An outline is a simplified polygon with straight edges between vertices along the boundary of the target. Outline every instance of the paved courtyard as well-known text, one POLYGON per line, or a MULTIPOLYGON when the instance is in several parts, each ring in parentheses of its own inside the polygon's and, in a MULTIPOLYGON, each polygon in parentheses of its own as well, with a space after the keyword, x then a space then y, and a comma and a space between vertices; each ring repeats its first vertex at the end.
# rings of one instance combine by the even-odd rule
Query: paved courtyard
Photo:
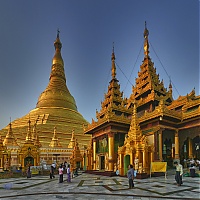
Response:
POLYGON ((21 200, 25 199, 32 200, 57 200, 62 199, 75 200, 93 200, 91 199, 100 200, 113 199, 117 200, 128 199, 149 200, 164 199, 194 199, 192 200, 200 199, 200 178, 184 177, 182 186, 176 186, 174 179, 174 175, 168 175, 166 180, 164 176, 158 177, 154 177, 146 179, 134 179, 135 189, 128 189, 128 183, 127 178, 118 176, 110 177, 103 176, 97 175, 93 175, 84 173, 73 179, 71 184, 66 181, 66 174, 64 174, 64 183, 58 183, 58 174, 55 179, 51 179, 47 176, 36 176, 29 179, 25 178, 20 178, 0 179, 0 200, 21 200))

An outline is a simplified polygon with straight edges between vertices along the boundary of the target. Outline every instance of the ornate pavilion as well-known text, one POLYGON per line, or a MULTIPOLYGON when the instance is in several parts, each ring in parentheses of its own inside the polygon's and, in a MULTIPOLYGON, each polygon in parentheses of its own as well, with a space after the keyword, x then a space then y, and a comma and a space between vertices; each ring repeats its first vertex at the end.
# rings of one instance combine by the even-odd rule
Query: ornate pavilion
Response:
POLYGON ((116 77, 115 56, 114 49, 112 53, 112 76, 108 88, 107 94, 105 94, 104 100, 101 104, 101 108, 100 112, 96 111, 96 119, 84 129, 84 134, 92 134, 92 140, 87 150, 88 152, 86 166, 87 170, 96 170, 115 171, 118 169, 120 175, 125 175, 129 164, 134 164, 134 167, 141 172, 150 173, 150 163, 156 161, 166 161, 168 166, 172 166, 173 160, 181 160, 191 158, 196 158, 200 159, 200 97, 195 95, 195 89, 185 96, 180 96, 175 101, 172 97, 172 85, 170 82, 168 90, 164 87, 164 83, 160 80, 149 54, 149 33, 145 22, 144 39, 144 58, 139 70, 138 75, 135 81, 135 85, 132 89, 132 93, 128 99, 122 97, 122 93, 116 77))
POLYGON ((61 54, 62 43, 61 45, 58 31, 56 39, 54 43, 55 49, 55 53, 52 62, 51 72, 48 85, 44 91, 40 95, 35 109, 32 110, 26 115, 9 123, 10 124, 1 130, 0 131, 0 170, 4 170, 13 165, 25 167, 29 165, 39 166, 42 161, 48 164, 57 161, 58 164, 66 162, 78 163, 81 167, 82 157, 79 150, 78 153, 74 150, 80 147, 81 152, 84 152, 85 146, 89 143, 91 136, 83 134, 83 126, 89 124, 78 111, 75 100, 71 94, 66 84, 66 79, 64 69, 64 63, 61 54), (71 155, 75 151, 77 159, 72 160, 71 155))

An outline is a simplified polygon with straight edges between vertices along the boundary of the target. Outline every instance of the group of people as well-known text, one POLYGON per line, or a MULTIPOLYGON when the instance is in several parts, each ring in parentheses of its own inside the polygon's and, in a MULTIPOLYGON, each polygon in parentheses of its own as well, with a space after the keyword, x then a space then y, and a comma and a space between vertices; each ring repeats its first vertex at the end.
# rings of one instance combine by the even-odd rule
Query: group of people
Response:
MULTIPOLYGON (((66 163, 60 165, 58 170, 59 178, 59 183, 62 183, 63 181, 63 175, 65 172, 66 170, 67 178, 67 182, 71 182, 71 176, 70 165, 66 163)), ((176 171, 175 178, 177 185, 180 186, 183 184, 182 178, 183 174, 183 166, 176 161, 174 163, 175 168, 176 166, 176 171)), ((135 188, 134 187, 134 182, 133 182, 135 175, 134 169, 132 164, 129 164, 128 167, 127 176, 129 184, 129 189, 135 188)), ((51 165, 50 172, 50 179, 55 178, 55 177, 54 173, 56 169, 56 165, 54 163, 51 165)), ((31 174, 30 165, 27 170, 27 178, 30 178, 31 176, 31 174)))
POLYGON ((196 158, 191 158, 193 159, 184 159, 183 163, 184 161, 184 168, 187 168, 194 167, 200 170, 200 160, 196 158))
POLYGON ((61 164, 59 167, 58 171, 59 173, 59 183, 62 183, 63 181, 63 175, 65 171, 66 171, 67 177, 67 182, 71 182, 71 175, 70 166, 68 163, 67 170, 66 167, 64 164, 61 164))
MULTIPOLYGON (((183 183, 182 179, 183 173, 183 166, 176 161, 174 163, 175 168, 176 166, 175 180, 178 186, 181 186, 183 183)), ((133 165, 130 164, 128 167, 127 176, 129 183, 129 189, 130 189, 134 188, 134 184, 133 179, 134 181, 135 174, 134 170, 133 165)))
MULTIPOLYGON (((71 176, 70 165, 66 163, 63 164, 63 163, 59 166, 58 170, 59 178, 59 183, 62 183, 63 181, 63 175, 66 171, 67 177, 67 182, 71 182, 71 176)), ((50 170, 50 178, 52 178, 50 179, 55 178, 54 171, 55 173, 56 168, 55 164, 52 164, 50 170)))

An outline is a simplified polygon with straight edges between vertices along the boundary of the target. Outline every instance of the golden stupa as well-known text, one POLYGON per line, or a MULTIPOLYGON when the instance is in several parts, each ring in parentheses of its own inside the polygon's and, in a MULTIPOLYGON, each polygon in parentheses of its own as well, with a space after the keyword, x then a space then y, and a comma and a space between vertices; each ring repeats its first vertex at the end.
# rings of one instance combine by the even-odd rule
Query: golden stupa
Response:
MULTIPOLYGON (((63 148, 68 148, 69 142, 70 144, 72 130, 74 131, 80 147, 87 145, 91 137, 83 134, 83 126, 89 124, 78 111, 74 97, 71 95, 69 90, 66 84, 66 79, 64 69, 64 63, 61 54, 62 43, 60 41, 59 34, 59 30, 57 33, 57 37, 54 43, 55 48, 55 52, 54 56, 52 60, 52 66, 48 85, 44 91, 40 95, 35 109, 31 110, 28 114, 11 122, 12 126, 12 133, 18 145, 21 146, 25 143, 26 135, 27 135, 28 121, 30 120, 31 124, 30 125, 32 133, 32 137, 37 136, 39 141, 42 148, 53 148, 52 143, 52 138, 54 138, 55 132, 55 126, 56 128, 56 135, 59 142, 59 146, 63 148)), ((6 137, 6 135, 11 125, 8 125, 0 131, 0 134, 3 141, 6 137)))

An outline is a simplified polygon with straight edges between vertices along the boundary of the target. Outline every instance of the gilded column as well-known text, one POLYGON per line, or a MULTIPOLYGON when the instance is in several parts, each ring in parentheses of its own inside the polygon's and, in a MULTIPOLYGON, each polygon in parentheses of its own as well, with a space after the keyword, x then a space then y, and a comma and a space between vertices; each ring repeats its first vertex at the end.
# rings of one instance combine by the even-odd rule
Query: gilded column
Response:
POLYGON ((5 163, 5 154, 3 152, 2 157, 2 168, 4 171, 5 165, 4 167, 5 163))
POLYGON ((188 138, 188 156, 190 159, 193 158, 192 144, 192 142, 191 138, 188 138))
POLYGON ((143 150, 143 168, 146 173, 146 166, 147 168, 146 163, 146 158, 147 160, 146 153, 146 152, 147 151, 143 150))
POLYGON ((130 158, 130 164, 134 164, 133 153, 131 153, 130 158))
POLYGON ((91 157, 92 153, 87 150, 87 165, 86 163, 87 167, 86 169, 88 170, 92 170, 92 161, 91 163, 92 159, 92 155, 91 157))
POLYGON ((113 133, 109 133, 108 136, 108 169, 109 171, 113 171, 114 169, 114 135, 113 133))
POLYGON ((93 139, 93 170, 96 170, 96 139, 93 139))
POLYGON ((93 155, 92 157, 91 155, 90 160, 91 165, 89 166, 92 171, 94 165, 93 164, 93 155))
POLYGON ((86 155, 86 170, 89 170, 88 165, 89 167, 89 161, 90 159, 88 153, 86 155))
POLYGON ((154 161, 154 149, 152 147, 152 151, 150 153, 150 163, 154 161))
POLYGON ((159 154, 158 138, 158 131, 154 132, 154 150, 153 161, 158 161, 159 160, 158 155, 159 157, 158 153, 159 154))
POLYGON ((178 129, 175 133, 175 159, 179 159, 178 160, 180 159, 179 154, 179 140, 178 129))
POLYGON ((123 157, 121 152, 120 151, 119 158, 119 173, 120 175, 124 175, 123 172, 124 168, 123 170, 123 157))
POLYGON ((0 157, 0 171, 4 170, 3 169, 3 155, 1 159, 0 157))
POLYGON ((159 159, 162 163, 163 158, 162 153, 163 150, 162 145, 163 147, 162 142, 162 130, 161 128, 158 132, 159 136, 159 159))

